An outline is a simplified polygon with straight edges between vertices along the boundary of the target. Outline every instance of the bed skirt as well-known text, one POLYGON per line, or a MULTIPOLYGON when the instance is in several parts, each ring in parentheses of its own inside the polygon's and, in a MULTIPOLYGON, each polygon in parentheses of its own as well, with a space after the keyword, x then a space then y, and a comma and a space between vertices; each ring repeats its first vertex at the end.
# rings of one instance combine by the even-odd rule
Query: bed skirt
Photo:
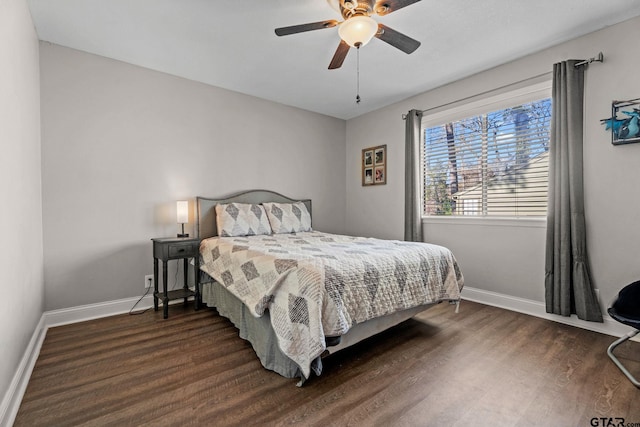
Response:
MULTIPOLYGON (((202 301, 209 307, 215 307, 220 315, 230 320, 239 331, 239 337, 250 342, 261 363, 265 368, 273 371, 287 378, 302 378, 302 372, 297 364, 283 354, 278 345, 276 335, 271 326, 268 311, 260 318, 255 318, 240 300, 216 282, 209 282, 200 284, 202 301)), ((318 376, 322 370, 322 363, 320 357, 311 366, 318 376)))
MULTIPOLYGON (((304 381, 304 377, 299 366, 279 349, 276 335, 271 325, 268 311, 260 318, 254 317, 243 303, 234 295, 209 277, 206 273, 201 272, 201 292, 202 302, 209 307, 216 308, 220 315, 230 320, 239 331, 239 336, 250 342, 261 363, 266 369, 271 370, 287 378, 301 378, 300 386, 304 381)), ((311 368, 319 376, 322 371, 322 362, 321 357, 337 352, 398 324, 436 304, 431 304, 410 309, 372 320, 359 325, 355 325, 346 335, 327 341, 327 350, 313 362, 311 368)))

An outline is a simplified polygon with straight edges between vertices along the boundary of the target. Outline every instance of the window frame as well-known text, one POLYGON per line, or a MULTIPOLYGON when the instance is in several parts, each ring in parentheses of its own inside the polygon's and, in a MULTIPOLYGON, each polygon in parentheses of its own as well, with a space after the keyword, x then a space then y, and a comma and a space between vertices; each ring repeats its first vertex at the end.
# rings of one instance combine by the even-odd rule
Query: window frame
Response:
MULTIPOLYGON (((538 100, 552 97, 552 79, 547 79, 521 87, 503 91, 495 90, 479 96, 470 101, 461 101, 436 108, 424 113, 421 121, 420 168, 420 206, 424 206, 424 195, 425 155, 424 132, 426 128, 442 125, 447 122, 454 121, 538 100)), ((492 225, 536 227, 546 227, 546 216, 501 216, 459 215, 454 216, 442 215, 426 215, 423 210, 421 216, 423 224, 452 223, 470 225, 492 225)))

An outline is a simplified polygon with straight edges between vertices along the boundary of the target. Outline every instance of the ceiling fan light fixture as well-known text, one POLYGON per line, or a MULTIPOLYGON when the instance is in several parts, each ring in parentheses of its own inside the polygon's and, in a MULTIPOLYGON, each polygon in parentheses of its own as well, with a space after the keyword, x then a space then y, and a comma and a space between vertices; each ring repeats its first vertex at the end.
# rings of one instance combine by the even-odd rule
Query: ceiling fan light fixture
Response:
POLYGON ((350 47, 358 47, 366 45, 378 31, 378 23, 372 18, 368 16, 354 16, 340 24, 338 30, 340 38, 346 42, 350 47))

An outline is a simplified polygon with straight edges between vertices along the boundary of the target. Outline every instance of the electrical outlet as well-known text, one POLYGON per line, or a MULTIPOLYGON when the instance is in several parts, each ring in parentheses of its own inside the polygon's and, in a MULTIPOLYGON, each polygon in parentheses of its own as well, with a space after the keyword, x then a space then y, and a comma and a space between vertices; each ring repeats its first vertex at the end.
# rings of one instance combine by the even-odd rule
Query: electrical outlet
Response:
POLYGON ((144 287, 145 289, 150 288, 154 286, 154 275, 145 275, 144 280, 145 280, 144 287))

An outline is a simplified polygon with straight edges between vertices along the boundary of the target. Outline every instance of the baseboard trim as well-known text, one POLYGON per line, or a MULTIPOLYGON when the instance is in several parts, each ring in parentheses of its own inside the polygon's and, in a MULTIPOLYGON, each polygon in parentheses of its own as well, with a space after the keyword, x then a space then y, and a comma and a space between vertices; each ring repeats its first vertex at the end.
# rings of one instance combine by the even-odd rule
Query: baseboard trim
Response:
POLYGON ((603 313, 603 323, 591 322, 581 320, 575 315, 567 317, 551 314, 546 312, 545 304, 541 302, 507 295, 484 290, 465 286, 462 293, 462 299, 480 303, 505 309, 577 327, 617 337, 621 337, 633 329, 620 323, 611 318, 607 313, 603 313))
POLYGON ((42 315, 38 324, 35 329, 10 385, 3 398, 0 408, 0 426, 12 426, 16 416, 21 402, 25 392, 32 372, 38 357, 47 329, 44 315, 42 315))
POLYGON ((142 310, 153 307, 153 295, 146 295, 141 299, 137 297, 80 306, 50 311, 44 313, 47 328, 85 321, 127 313, 132 310, 137 301, 140 300, 134 310, 142 310))

